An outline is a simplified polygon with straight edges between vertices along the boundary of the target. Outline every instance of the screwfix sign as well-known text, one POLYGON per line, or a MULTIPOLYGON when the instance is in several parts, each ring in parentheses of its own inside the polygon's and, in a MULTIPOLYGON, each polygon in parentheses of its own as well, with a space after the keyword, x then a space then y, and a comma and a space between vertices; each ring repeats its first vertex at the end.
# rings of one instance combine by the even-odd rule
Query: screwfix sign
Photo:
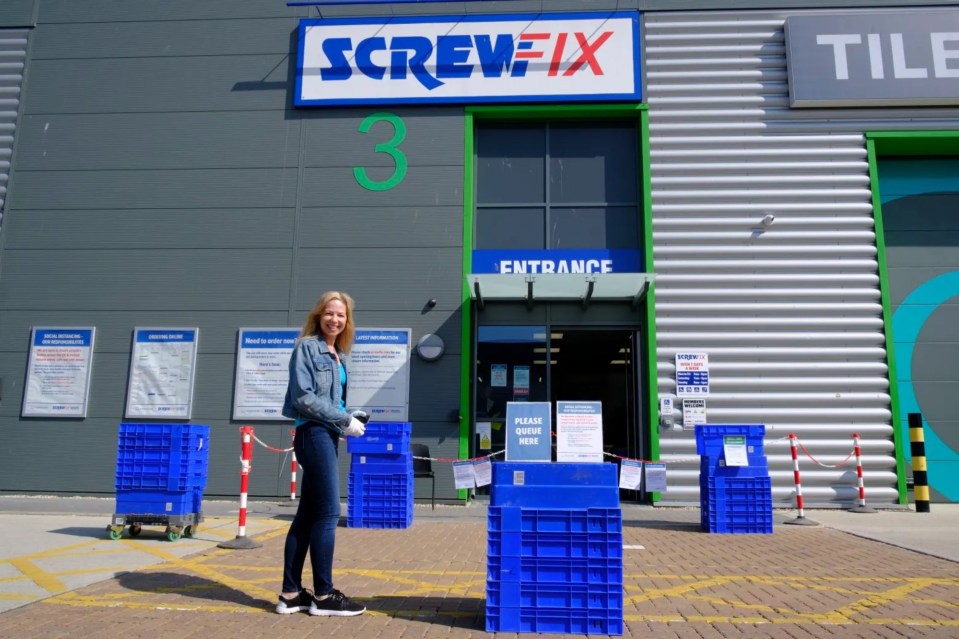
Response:
POLYGON ((300 23, 294 105, 298 106, 422 103, 471 103, 605 101, 641 101, 638 12, 581 13, 328 19, 303 19, 300 23))

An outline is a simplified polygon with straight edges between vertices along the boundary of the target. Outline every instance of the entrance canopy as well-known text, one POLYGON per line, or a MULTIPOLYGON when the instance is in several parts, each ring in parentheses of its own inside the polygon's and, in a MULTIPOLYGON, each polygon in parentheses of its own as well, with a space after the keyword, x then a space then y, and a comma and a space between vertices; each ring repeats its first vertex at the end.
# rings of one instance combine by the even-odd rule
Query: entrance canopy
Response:
POLYGON ((653 273, 510 273, 506 274, 474 273, 466 275, 470 294, 481 310, 487 301, 526 301, 528 307, 532 307, 534 301, 581 301, 584 309, 592 300, 615 301, 629 301, 637 307, 643 300, 648 290, 649 284, 655 277, 653 273))

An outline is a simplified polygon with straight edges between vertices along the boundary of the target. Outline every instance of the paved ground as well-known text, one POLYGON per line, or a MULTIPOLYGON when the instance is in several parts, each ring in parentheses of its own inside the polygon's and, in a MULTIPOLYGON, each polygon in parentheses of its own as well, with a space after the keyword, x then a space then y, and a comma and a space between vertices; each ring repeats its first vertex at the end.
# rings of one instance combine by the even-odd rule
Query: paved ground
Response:
MULTIPOLYGON (((33 541, 10 535, 0 558, 0 601, 12 608, 0 614, 0 637, 263 637, 305 637, 317 632, 342 639, 485 636, 486 525, 483 505, 416 507, 414 525, 408 530, 339 529, 335 577, 339 588, 365 602, 370 612, 358 619, 323 619, 301 614, 284 617, 271 613, 279 584, 283 537, 293 510, 274 504, 252 504, 249 535, 264 545, 254 550, 224 550, 215 544, 236 535, 231 504, 204 503, 210 517, 194 540, 166 541, 160 529, 145 529, 139 538, 107 541, 105 529, 112 500, 96 502, 0 498, 0 534, 17 528, 33 541)), ((699 509, 624 507, 625 636, 693 638, 768 637, 784 638, 849 637, 959 637, 959 563, 927 554, 939 542, 955 560, 959 506, 934 508, 933 514, 883 511, 873 516, 807 510, 808 518, 838 521, 815 527, 784 525, 795 513, 777 510, 773 535, 712 535, 699 531, 699 509), (864 537, 865 532, 881 538, 883 530, 907 530, 923 554, 864 537)))

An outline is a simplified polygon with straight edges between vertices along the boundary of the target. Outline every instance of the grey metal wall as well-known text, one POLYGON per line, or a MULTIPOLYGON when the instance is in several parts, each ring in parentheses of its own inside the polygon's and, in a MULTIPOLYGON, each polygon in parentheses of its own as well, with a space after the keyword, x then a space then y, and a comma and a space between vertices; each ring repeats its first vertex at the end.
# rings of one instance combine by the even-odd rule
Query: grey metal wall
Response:
MULTIPOLYGON (((412 358, 411 418, 415 440, 428 443, 436 456, 454 457, 458 449, 459 354, 462 235, 463 109, 389 109, 405 121, 409 175, 395 190, 377 193, 361 188, 353 178, 353 166, 366 166, 375 180, 390 174, 391 160, 372 148, 393 134, 379 123, 367 134, 357 131, 363 119, 379 109, 293 110, 291 95, 296 22, 309 11, 272 0, 144 3, 41 1, 30 57, 0 260, 0 375, 4 380, 0 414, 0 490, 113 494, 117 425, 122 420, 133 327, 138 326, 199 326, 199 350, 192 422, 213 427, 208 495, 238 495, 239 423, 231 421, 236 336, 238 327, 299 326, 320 293, 332 288, 350 291, 356 298, 358 326, 412 328, 414 342, 425 333, 439 333, 448 345, 445 357, 433 365, 412 358), (35 325, 91 325, 97 327, 89 416, 81 421, 19 418, 30 328, 35 325)), ((251 484, 251 495, 289 495, 289 459, 257 447, 251 484)), ((257 436, 277 448, 289 445, 289 425, 256 422, 257 436)), ((438 465, 437 496, 454 497, 451 468, 438 465)), ((417 495, 429 496, 429 485, 421 484, 417 495)))
MULTIPOLYGON (((862 435, 863 467, 870 501, 893 504, 897 499, 895 459, 876 247, 864 130, 959 128, 959 113, 954 109, 789 109, 783 28, 786 12, 665 12, 645 15, 646 84, 649 105, 655 269, 657 276, 658 389, 661 397, 675 395, 675 352, 708 351, 712 386, 707 405, 710 423, 765 423, 774 501, 792 503, 794 491, 788 434, 793 432, 822 464, 838 464, 852 449, 852 433, 862 435), (776 219, 769 227, 760 222, 769 213, 776 219)), ((665 502, 693 503, 698 497, 698 463, 680 461, 696 455, 692 431, 662 431, 662 458, 672 462, 665 502)), ((801 452, 803 491, 807 504, 852 503, 857 495, 854 463, 836 469, 816 465, 801 452)))
POLYGON ((7 192, 20 103, 20 94, 27 51, 28 37, 30 33, 28 29, 8 29, 0 28, 0 229, 2 229, 3 216, 7 192))

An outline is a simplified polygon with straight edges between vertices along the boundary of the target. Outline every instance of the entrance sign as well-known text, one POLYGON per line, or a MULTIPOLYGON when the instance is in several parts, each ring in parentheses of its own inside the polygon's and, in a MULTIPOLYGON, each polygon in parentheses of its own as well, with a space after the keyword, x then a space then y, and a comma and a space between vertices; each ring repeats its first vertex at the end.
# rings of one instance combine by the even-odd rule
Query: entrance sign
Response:
POLYGON ((23 403, 21 413, 25 417, 86 417, 87 413, 95 328, 59 328, 35 327, 32 331, 23 403))
POLYGON ((959 105, 959 9, 938 11, 878 12, 839 15, 835 13, 786 17, 785 23, 790 101, 792 107, 921 105, 959 105))
POLYGON ((590 12, 440 16, 410 16, 304 19, 299 22, 294 106, 338 106, 363 104, 561 102, 641 101, 639 12, 590 12))
POLYGON ((349 390, 347 400, 350 408, 362 409, 370 413, 372 421, 399 422, 408 422, 409 401, 411 329, 358 328, 350 355, 350 369, 349 390))
POLYGON ((597 402, 556 401, 557 462, 603 462, 602 403, 597 402))
POLYGON ((125 418, 153 417, 190 419, 191 415, 198 336, 198 328, 135 328, 129 378, 125 418))
POLYGON ((281 413, 289 378, 289 360, 301 329, 293 328, 240 328, 238 339, 233 416, 233 420, 287 420, 281 413))
POLYGON ((551 402, 507 402, 506 434, 505 461, 537 461, 548 462, 552 461, 551 442, 551 402))
POLYGON ((676 367, 676 393, 678 397, 702 397, 709 394, 708 354, 704 353, 676 353, 675 357, 676 367))
POLYGON ((621 273, 644 272, 642 251, 631 249, 585 249, 573 250, 539 249, 510 250, 494 249, 481 249, 472 251, 472 273, 527 274, 546 273, 550 274, 579 273, 585 274, 600 273, 621 273))

